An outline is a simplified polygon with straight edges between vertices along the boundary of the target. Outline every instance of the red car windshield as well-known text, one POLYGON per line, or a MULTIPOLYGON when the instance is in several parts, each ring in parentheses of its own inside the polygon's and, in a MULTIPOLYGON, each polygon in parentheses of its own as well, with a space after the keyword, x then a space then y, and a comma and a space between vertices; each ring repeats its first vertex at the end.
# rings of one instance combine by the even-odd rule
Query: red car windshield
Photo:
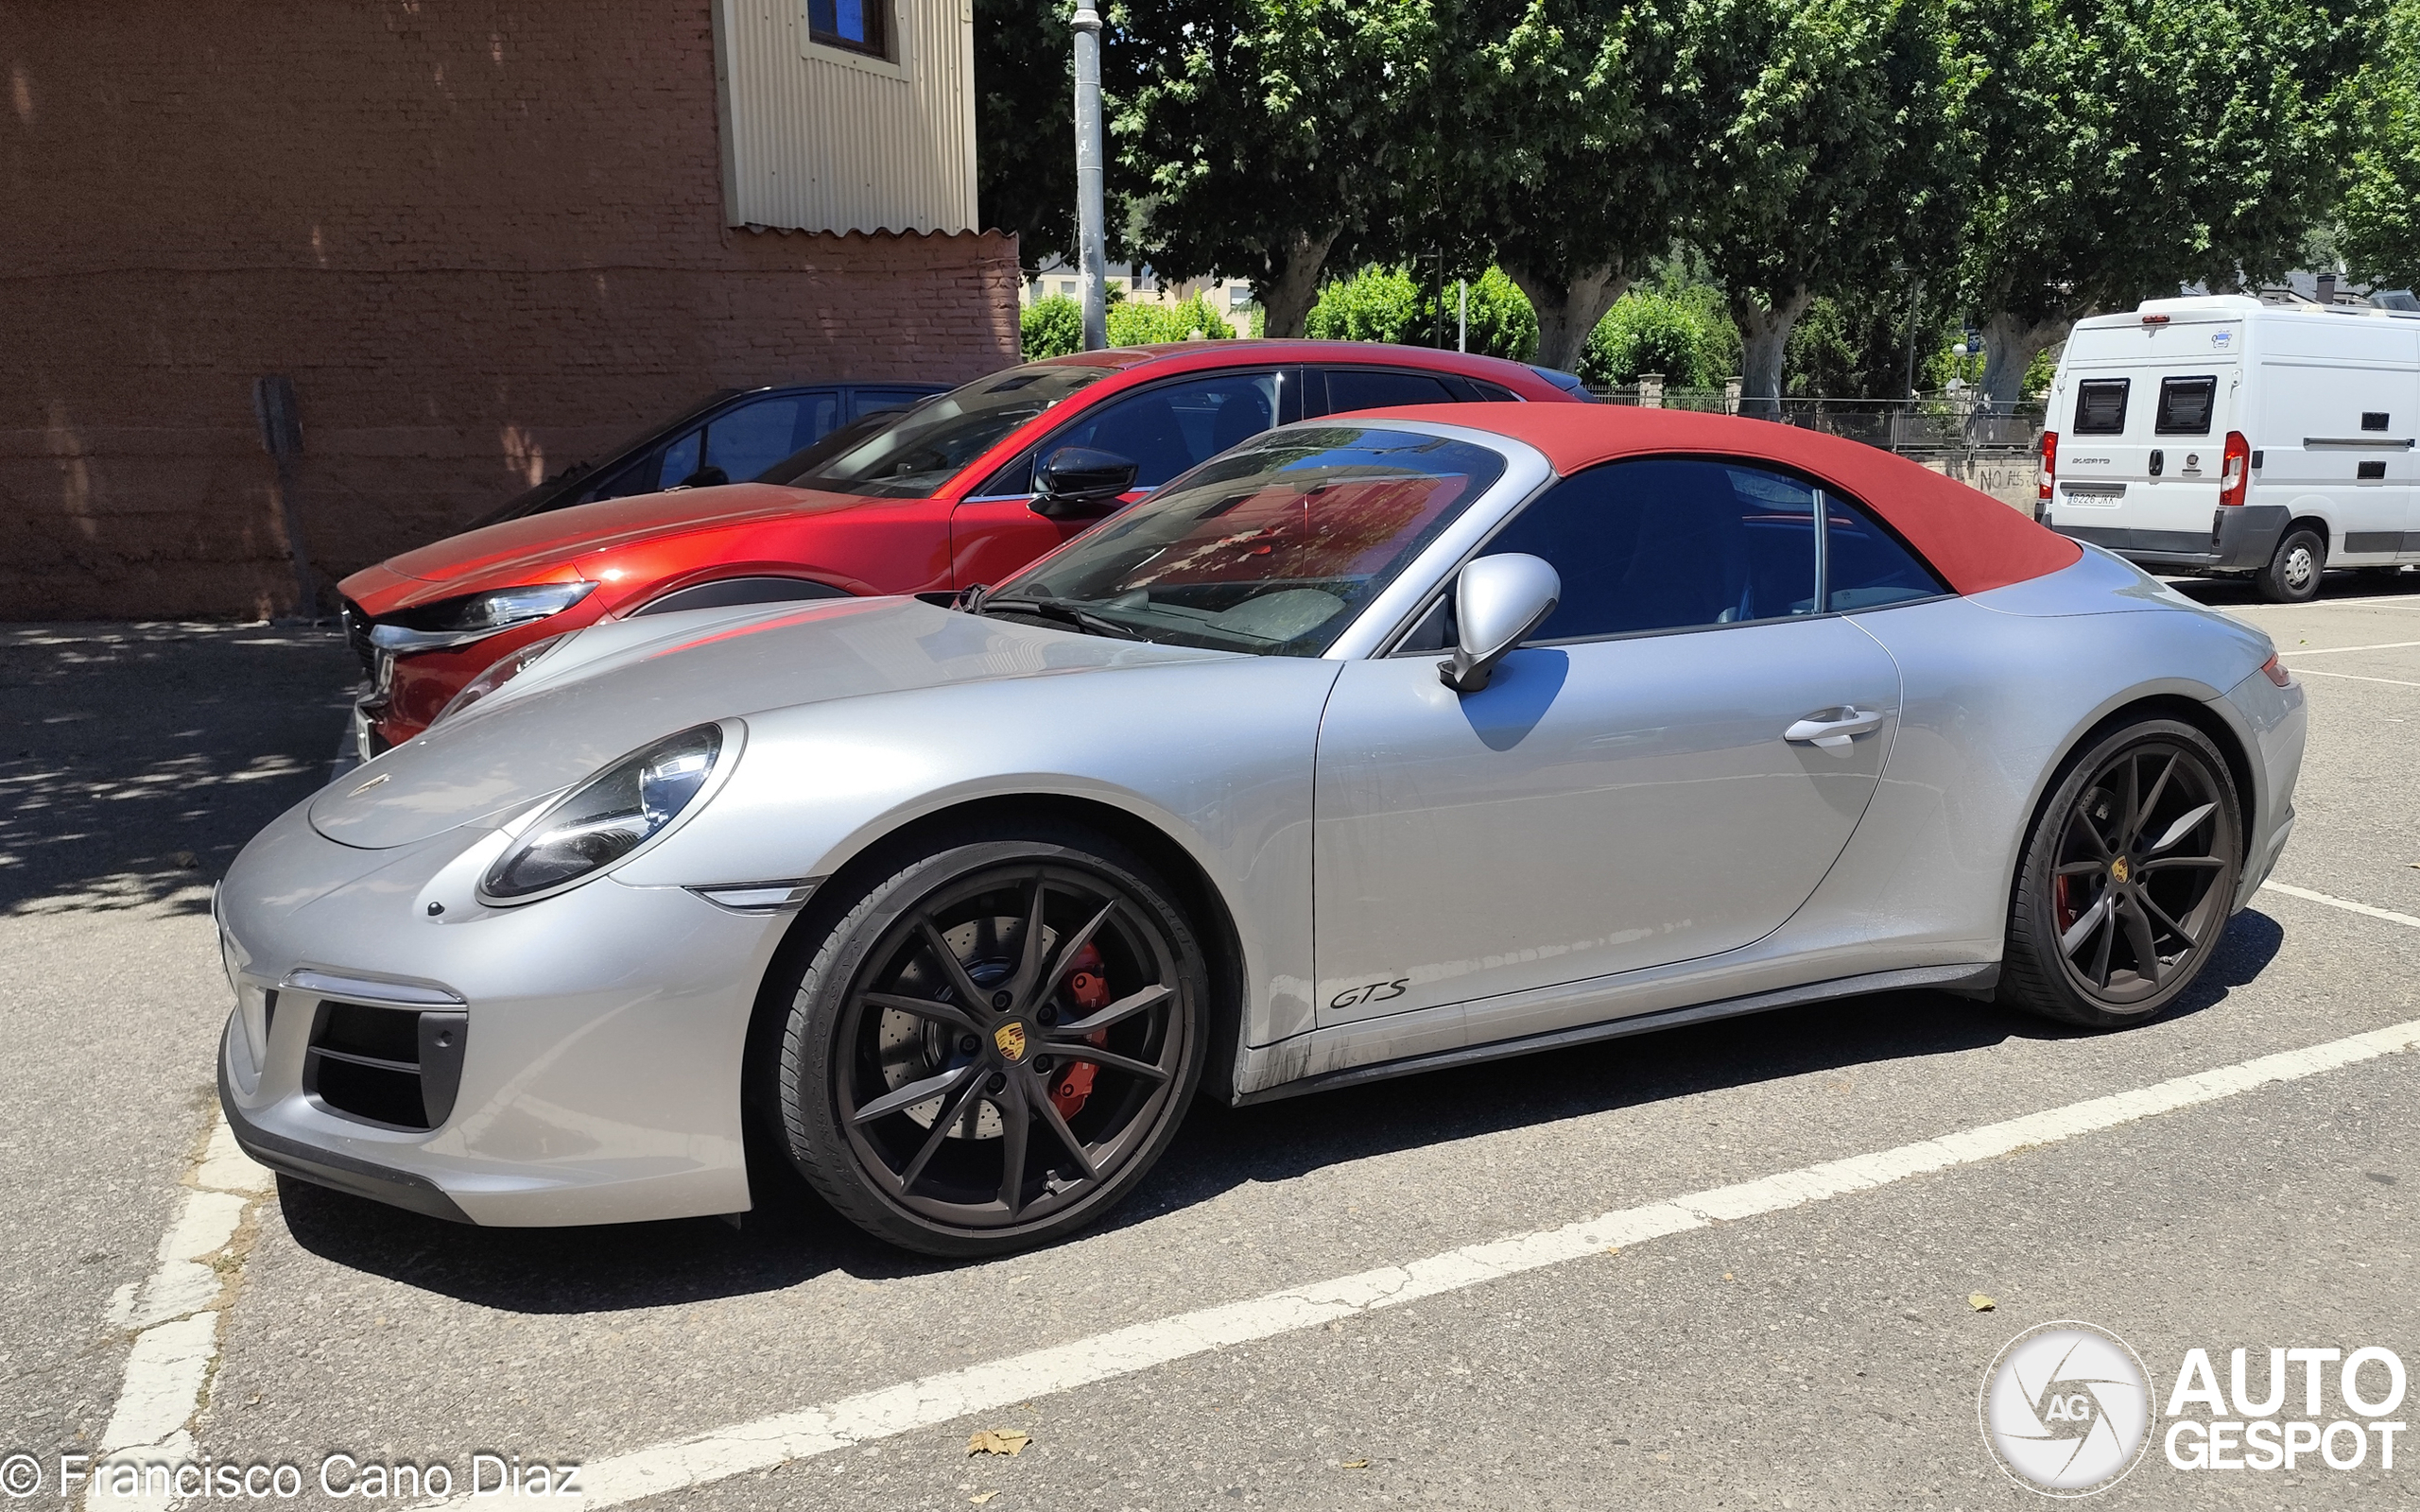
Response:
POLYGON ((1281 431, 1213 461, 1082 537, 982 600, 983 611, 1015 614, 1021 605, 1047 619, 1067 619, 1142 639, 1272 654, 1318 656, 1429 541, 1503 473, 1503 456, 1480 446, 1413 433, 1361 427, 1323 426, 1281 431))
POLYGON ((892 497, 928 497, 1015 428, 1114 370, 1083 365, 1053 363, 1024 366, 992 375, 921 404, 862 442, 822 458, 786 481, 793 487, 860 495, 892 497))

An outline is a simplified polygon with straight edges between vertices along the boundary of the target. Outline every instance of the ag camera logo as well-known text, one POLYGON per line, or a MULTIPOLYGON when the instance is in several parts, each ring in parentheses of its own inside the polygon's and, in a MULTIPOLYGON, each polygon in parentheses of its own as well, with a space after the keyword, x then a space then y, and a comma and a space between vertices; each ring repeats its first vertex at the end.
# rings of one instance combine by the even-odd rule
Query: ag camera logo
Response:
POLYGON ((2005 1472, 2030 1489, 2060 1498, 2090 1496, 2116 1484, 2139 1463, 2152 1438, 2152 1405, 2146 1369, 2132 1349, 2113 1334, 2084 1322, 2056 1321, 2031 1329, 2005 1346, 1986 1375, 1979 1408, 1985 1442, 2005 1472))

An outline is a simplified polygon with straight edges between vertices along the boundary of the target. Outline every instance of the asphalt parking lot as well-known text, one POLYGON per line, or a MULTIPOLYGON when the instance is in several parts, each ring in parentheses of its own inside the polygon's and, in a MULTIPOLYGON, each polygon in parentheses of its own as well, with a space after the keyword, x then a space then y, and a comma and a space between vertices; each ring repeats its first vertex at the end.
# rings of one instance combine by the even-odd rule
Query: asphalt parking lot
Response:
MULTIPOLYGON (((925 1263, 862 1239, 795 1194, 750 1218, 576 1230, 470 1230, 288 1182, 255 1195, 210 1152, 212 1050, 228 1005, 207 908, 208 885, 254 828, 323 780, 354 665, 333 632, 186 627, 22 627, 0 635, 0 1074, 9 1263, 0 1270, 0 1453, 95 1453, 139 1420, 190 1434, 194 1458, 301 1466, 314 1503, 322 1462, 449 1464, 460 1492, 479 1452, 519 1467, 578 1463, 591 1502, 709 1508, 1168 1508, 1442 1503, 1480 1507, 2015 1507, 2040 1504, 1998 1471, 1977 1431, 1977 1388, 2000 1346, 2040 1321, 2085 1318, 2132 1343, 2163 1400, 2184 1352, 2379 1344, 2420 1365, 2413 1197, 2420 1193, 2420 1054, 2390 1051, 2242 1089, 2186 1077, 2420 1021, 2420 580, 2406 575, 2282 608, 2218 584, 2188 591, 2267 629, 2308 692, 2312 731, 2286 858, 2181 1010, 2119 1036, 2072 1035, 2000 1008, 1928 992, 1871 997, 1236 1111, 1201 1108, 1143 1194, 1105 1226, 1056 1249, 975 1265, 925 1263), (1934 1169, 1832 1194, 1754 1201, 1657 1232, 1674 1200, 2172 1083, 2171 1106, 2120 1122, 2063 1115, 1934 1169), (148 1342, 183 1316, 202 1393, 190 1418, 164 1418, 148 1342), (179 1302, 157 1279, 181 1255, 209 1271, 179 1302), (969 1435, 997 1428, 1021 1452, 970 1455, 969 1435)), ((2231 1473, 2173 1469, 2157 1450, 2101 1502, 2117 1507, 2402 1507, 2420 1490, 2411 1461, 2231 1473)))

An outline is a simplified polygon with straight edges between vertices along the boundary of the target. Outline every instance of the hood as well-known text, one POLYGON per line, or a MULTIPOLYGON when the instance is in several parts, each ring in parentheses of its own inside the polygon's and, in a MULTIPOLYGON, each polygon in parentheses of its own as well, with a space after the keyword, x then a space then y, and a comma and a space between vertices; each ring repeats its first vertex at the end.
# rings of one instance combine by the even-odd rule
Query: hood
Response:
POLYGON ((1090 673, 1138 665, 1234 658, 1235 653, 1128 642, 966 615, 905 598, 837 600, 651 616, 581 631, 556 655, 586 652, 554 669, 552 656, 482 704, 348 774, 310 801, 310 822, 326 838, 366 850, 402 846, 476 820, 500 823, 526 805, 585 779, 612 762, 663 736, 705 722, 802 705, 959 684, 1090 673))
POLYGON ((373 616, 493 586, 577 579, 580 558, 637 542, 769 521, 899 504, 898 500, 800 490, 775 485, 747 483, 628 497, 550 511, 456 535, 395 558, 345 580, 343 590, 373 616))

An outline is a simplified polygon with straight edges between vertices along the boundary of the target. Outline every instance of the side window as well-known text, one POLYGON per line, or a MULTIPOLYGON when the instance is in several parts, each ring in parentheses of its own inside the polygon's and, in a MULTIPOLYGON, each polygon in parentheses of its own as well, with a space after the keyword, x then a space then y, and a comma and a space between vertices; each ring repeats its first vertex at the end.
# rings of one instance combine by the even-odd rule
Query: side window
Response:
MULTIPOLYGON (((739 407, 709 421, 703 466, 717 470, 727 481, 752 479, 778 461, 829 431, 839 420, 839 395, 835 391, 772 396, 739 407)), ((681 482, 687 474, 672 475, 667 456, 666 484, 681 482)))
POLYGON ((655 491, 661 462, 661 453, 651 453, 627 465, 611 476, 595 485, 576 501, 581 503, 595 502, 655 491))
POLYGON ((1562 577, 1563 598, 1533 640, 1549 642, 1774 619, 1811 613, 1816 608, 1815 489, 1796 479, 1741 465, 1711 461, 1672 459, 1613 463, 1569 478, 1529 507, 1483 548, 1489 553, 1523 552, 1542 557, 1562 577))
POLYGON ((856 419, 882 411, 911 405, 927 395, 925 390, 866 387, 856 390, 856 419))
POLYGON ((1107 402, 1041 445, 1037 455, 1046 456, 1063 445, 1090 447, 1132 459, 1138 465, 1136 488, 1157 488, 1201 462, 1275 425, 1278 386, 1274 372, 1223 372, 1211 376, 1168 384, 1107 402))
POLYGON ((645 479, 645 487, 631 491, 651 491, 674 487, 698 471, 702 454, 703 430, 690 432, 673 440, 664 449, 653 477, 645 479))
POLYGON ((2210 434, 2216 386, 2215 375, 2166 377, 2161 381, 2154 424, 2155 434, 2203 436, 2210 434))
POLYGON ((2078 385, 2073 435, 2120 435, 2124 433, 2130 379, 2083 380, 2078 385))
POLYGON ((1464 380, 1477 393, 1478 400, 1486 402, 1517 402, 1520 396, 1512 390, 1494 384, 1477 380, 1464 380))
POLYGON ((1364 368, 1333 368, 1325 370, 1328 414, 1385 407, 1457 402, 1457 397, 1436 377, 1426 374, 1364 368))
POLYGON ((1857 506, 1834 494, 1826 493, 1826 526, 1824 560, 1828 608, 1835 611, 1847 611, 1943 595, 1948 590, 1916 556, 1857 506))

